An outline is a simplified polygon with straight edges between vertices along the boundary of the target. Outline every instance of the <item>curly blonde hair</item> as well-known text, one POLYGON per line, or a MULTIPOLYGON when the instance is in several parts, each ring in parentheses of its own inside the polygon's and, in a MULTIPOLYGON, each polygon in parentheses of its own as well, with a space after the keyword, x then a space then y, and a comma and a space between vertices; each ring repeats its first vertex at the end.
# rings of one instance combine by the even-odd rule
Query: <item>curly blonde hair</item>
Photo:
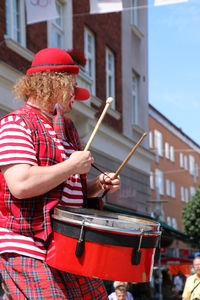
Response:
POLYGON ((73 88, 76 84, 76 74, 70 74, 62 72, 53 72, 48 71, 44 72, 39 72, 24 76, 19 79, 13 87, 13 91, 18 99, 23 98, 26 103, 30 97, 31 98, 31 102, 44 108, 47 110, 52 111, 56 103, 63 105, 66 101, 71 95, 73 91, 73 88))

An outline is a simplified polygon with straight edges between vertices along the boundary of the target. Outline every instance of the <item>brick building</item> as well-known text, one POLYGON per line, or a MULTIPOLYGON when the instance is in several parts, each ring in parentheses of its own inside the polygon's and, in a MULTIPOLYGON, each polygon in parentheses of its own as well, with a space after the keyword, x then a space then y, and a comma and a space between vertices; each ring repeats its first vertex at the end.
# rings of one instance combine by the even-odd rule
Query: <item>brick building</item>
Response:
MULTIPOLYGON (((23 101, 17 102, 13 101, 12 87, 15 81, 23 74, 29 66, 35 53, 39 50, 46 47, 57 47, 67 50, 74 48, 82 51, 87 59, 86 68, 81 68, 78 77, 78 84, 89 89, 91 93, 91 99, 86 103, 76 102, 70 116, 75 123, 84 146, 88 140, 104 107, 107 96, 112 96, 114 100, 91 146, 91 150, 98 167, 104 170, 115 171, 139 139, 143 133, 148 131, 148 101, 147 32, 147 8, 136 10, 138 0, 127 0, 123 1, 124 8, 122 12, 108 14, 94 15, 89 15, 89 0, 56 0, 56 4, 59 18, 55 20, 27 25, 26 20, 25 0, 3 0, 0 5, 0 117, 23 105, 23 101)), ((150 197, 149 179, 150 165, 153 155, 148 149, 148 142, 146 138, 142 143, 121 174, 122 187, 118 195, 106 196, 107 204, 113 207, 120 207, 130 211, 149 215, 148 201, 150 197)), ((147 0, 140 0, 141 5, 147 7, 147 0)), ((93 168, 89 176, 93 176, 96 172, 93 168)))
MULTIPOLYGON (((200 181, 199 166, 200 168, 200 146, 188 136, 179 128, 158 111, 158 110, 151 105, 149 105, 149 147, 155 154, 155 158, 151 165, 150 188, 151 186, 151 209, 154 217, 159 217, 164 222, 178 231, 183 232, 182 217, 182 209, 184 206, 195 193, 195 191, 200 181)), ((172 246, 175 248, 189 247, 175 241, 172 246)))

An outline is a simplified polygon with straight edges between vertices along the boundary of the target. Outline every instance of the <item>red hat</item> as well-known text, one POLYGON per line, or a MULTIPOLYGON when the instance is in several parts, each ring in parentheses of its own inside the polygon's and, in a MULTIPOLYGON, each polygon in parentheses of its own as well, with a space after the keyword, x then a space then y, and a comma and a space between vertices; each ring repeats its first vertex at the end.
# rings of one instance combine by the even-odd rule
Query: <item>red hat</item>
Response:
MULTIPOLYGON (((79 69, 78 65, 76 65, 70 55, 64 50, 57 48, 45 48, 36 53, 33 59, 31 67, 27 70, 26 74, 29 75, 33 73, 40 72, 50 71, 55 72, 65 72, 71 74, 77 74, 79 73, 79 69)), ((90 94, 88 90, 81 88, 76 87, 75 90, 75 99, 78 100, 87 100, 90 96, 90 94)))

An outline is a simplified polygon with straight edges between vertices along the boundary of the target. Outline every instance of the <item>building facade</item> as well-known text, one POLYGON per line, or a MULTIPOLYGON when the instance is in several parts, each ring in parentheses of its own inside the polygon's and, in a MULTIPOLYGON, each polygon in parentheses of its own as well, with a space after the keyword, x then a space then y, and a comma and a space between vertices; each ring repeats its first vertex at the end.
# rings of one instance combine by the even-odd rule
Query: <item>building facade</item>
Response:
MULTIPOLYGON (((154 217, 158 218, 176 230, 183 232, 184 230, 182 222, 182 209, 188 202, 190 198, 194 195, 200 181, 199 166, 200 168, 200 146, 196 143, 179 128, 158 111, 158 110, 151 105, 149 105, 149 147, 155 155, 155 158, 151 165, 150 188, 151 186, 151 199, 150 203, 152 212, 154 217)), ((172 245, 177 248, 186 247, 185 245, 177 244, 177 241, 172 245)))
MULTIPOLYGON (((90 15, 89 0, 55 0, 59 18, 54 20, 30 25, 26 24, 25 0, 5 0, 0 2, 0 112, 1 116, 23 105, 23 101, 16 102, 12 93, 12 87, 15 81, 23 74, 30 65, 34 54, 41 49, 47 47, 58 47, 66 50, 75 49, 82 51, 88 61, 85 67, 81 67, 78 77, 78 85, 89 89, 91 94, 90 101, 74 103, 73 112, 69 115, 77 127, 84 147, 87 142, 105 105, 107 97, 113 97, 114 101, 108 111, 106 116, 95 137, 90 149, 95 159, 95 163, 100 169, 115 172, 144 132, 148 132, 148 85, 147 36, 148 32, 147 25, 147 0, 139 0, 145 8, 141 10, 137 10, 138 0, 123 0, 123 11, 117 13, 90 15)), ((120 174, 122 184, 119 194, 106 196, 106 203, 114 207, 120 207, 133 212, 150 215, 149 205, 150 193, 149 181, 150 167, 153 155, 148 148, 148 140, 145 139, 120 174)), ((92 169, 88 177, 96 174, 96 170, 92 169)))

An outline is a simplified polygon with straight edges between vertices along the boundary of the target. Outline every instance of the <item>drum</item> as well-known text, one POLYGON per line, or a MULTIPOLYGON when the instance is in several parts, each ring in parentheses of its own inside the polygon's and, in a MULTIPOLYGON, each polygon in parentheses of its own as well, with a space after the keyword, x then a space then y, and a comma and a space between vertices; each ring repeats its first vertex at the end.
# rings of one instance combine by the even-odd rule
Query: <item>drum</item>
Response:
POLYGON ((115 280, 133 282, 146 282, 150 280, 153 267, 155 250, 158 244, 161 235, 159 223, 144 219, 125 215, 90 209, 76 209, 59 206, 54 209, 52 217, 53 234, 48 248, 46 261, 48 265, 60 270, 80 275, 115 281, 115 280))

